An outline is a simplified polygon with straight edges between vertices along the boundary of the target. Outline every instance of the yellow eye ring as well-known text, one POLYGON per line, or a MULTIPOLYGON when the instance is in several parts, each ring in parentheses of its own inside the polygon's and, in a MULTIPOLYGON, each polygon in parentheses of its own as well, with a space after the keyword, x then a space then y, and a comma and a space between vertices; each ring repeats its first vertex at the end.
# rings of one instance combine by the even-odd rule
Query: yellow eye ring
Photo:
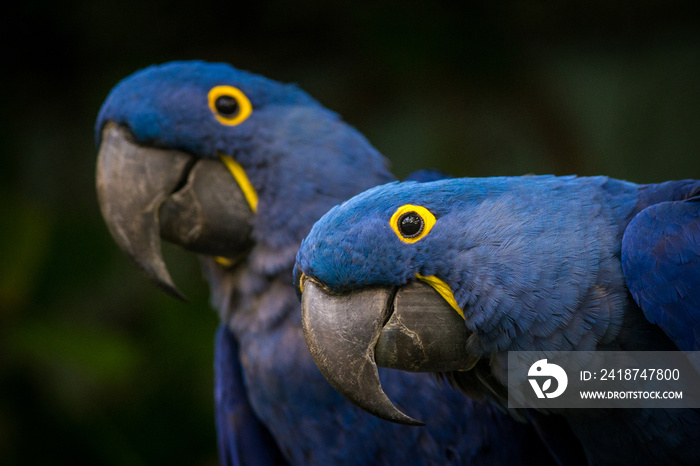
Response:
POLYGON ((245 94, 240 90, 232 86, 224 85, 220 85, 211 89, 208 94, 208 99, 209 107, 216 119, 224 125, 233 126, 240 124, 248 118, 252 112, 252 104, 245 94))
POLYGON ((436 221, 434 215, 424 207, 408 204, 398 208, 392 216, 390 220, 390 225, 400 240, 406 243, 415 243, 424 237, 430 232, 436 221))

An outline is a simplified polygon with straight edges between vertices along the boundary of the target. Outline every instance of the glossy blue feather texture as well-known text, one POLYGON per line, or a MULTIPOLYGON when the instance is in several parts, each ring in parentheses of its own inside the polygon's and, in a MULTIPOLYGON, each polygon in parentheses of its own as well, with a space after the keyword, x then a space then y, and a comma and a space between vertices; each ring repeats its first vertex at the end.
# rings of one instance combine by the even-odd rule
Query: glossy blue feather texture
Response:
MULTIPOLYGON (((490 375, 506 386, 506 350, 651 350, 697 349, 700 314, 700 200, 700 181, 689 180, 650 185, 640 185, 604 177, 530 176, 392 183, 373 188, 332 209, 316 223, 298 252, 296 274, 305 273, 333 291, 349 290, 371 285, 403 285, 417 274, 437 276, 448 284, 465 315, 465 324, 472 333, 468 342, 470 351, 489 361, 490 375), (412 245, 400 241, 388 223, 394 211, 406 203, 425 207, 438 218, 430 233, 412 245)), ((693 464, 700 462, 700 415, 697 410, 630 409, 591 415, 591 410, 573 410, 563 413, 585 449, 590 463, 693 464)))
POLYGON ((292 268, 299 245, 315 221, 331 207, 368 188, 394 180, 383 157, 355 130, 295 86, 281 84, 225 65, 200 62, 176 62, 144 69, 118 84, 109 95, 100 112, 96 126, 96 139, 107 120, 128 127, 139 144, 184 150, 198 157, 215 157, 219 152, 233 156, 243 167, 260 198, 253 233, 255 244, 250 252, 233 267, 221 266, 208 256, 200 260, 210 283, 212 304, 219 312, 223 322, 216 339, 216 402, 219 447, 223 464, 264 464, 278 460, 280 452, 290 464, 318 465, 469 464, 514 464, 525 460, 547 465, 551 460, 529 425, 519 423, 490 404, 469 401, 431 375, 380 370, 384 386, 398 406, 411 407, 411 413, 428 424, 420 428, 397 425, 373 417, 346 401, 326 382, 311 359, 302 334, 299 302, 292 284, 292 268), (220 126, 207 107, 207 92, 213 85, 234 85, 249 97, 254 111, 244 123, 233 127, 220 126))
POLYGON ((215 390, 217 443, 219 450, 219 457, 222 464, 234 466, 257 464, 269 464, 282 465, 286 462, 269 431, 256 415, 246 394, 241 364, 239 360, 239 345, 223 323, 217 331, 215 343, 216 350, 215 359, 215 390))
POLYGON ((700 196, 683 201, 664 202, 648 207, 634 218, 625 232, 622 243, 623 268, 630 291, 648 319, 665 330, 679 349, 691 351, 700 350, 700 215, 700 196))

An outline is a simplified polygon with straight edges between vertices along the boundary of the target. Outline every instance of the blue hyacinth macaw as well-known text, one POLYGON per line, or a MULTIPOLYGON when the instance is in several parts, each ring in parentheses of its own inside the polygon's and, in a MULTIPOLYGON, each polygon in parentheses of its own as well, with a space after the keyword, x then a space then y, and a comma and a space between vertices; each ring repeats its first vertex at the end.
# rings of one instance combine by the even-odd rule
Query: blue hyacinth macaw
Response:
MULTIPOLYGON (((100 110, 96 125, 96 139, 98 147, 97 192, 103 216, 115 241, 155 282, 173 295, 180 296, 161 257, 160 242, 162 238, 199 254, 211 291, 211 301, 223 320, 216 336, 215 361, 216 421, 221 462, 227 465, 303 464, 307 465, 426 464, 485 464, 538 463, 551 464, 552 458, 530 425, 516 422, 489 403, 465 402, 462 396, 428 376, 387 370, 381 374, 385 388, 400 405, 414 406, 426 427, 398 425, 371 416, 345 400, 324 379, 311 358, 303 338, 300 310, 291 275, 298 246, 318 218, 334 205, 370 187, 393 180, 384 158, 356 131, 295 86, 282 84, 226 65, 197 61, 170 63, 146 68, 121 81, 110 93, 100 110)), ((415 175, 419 181, 443 176, 430 171, 415 175)))
MULTIPOLYGON (((301 295, 304 330, 312 355, 330 382, 350 400, 387 419, 398 414, 369 368, 377 366, 443 373, 467 393, 505 401, 507 351, 634 350, 698 350, 700 330, 700 181, 690 180, 643 185, 602 177, 529 176, 442 180, 429 183, 390 183, 367 191, 334 208, 318 221, 300 247, 294 276, 301 295)), ((577 409, 558 412, 579 439, 590 464, 700 464, 700 412, 692 409, 577 409)))

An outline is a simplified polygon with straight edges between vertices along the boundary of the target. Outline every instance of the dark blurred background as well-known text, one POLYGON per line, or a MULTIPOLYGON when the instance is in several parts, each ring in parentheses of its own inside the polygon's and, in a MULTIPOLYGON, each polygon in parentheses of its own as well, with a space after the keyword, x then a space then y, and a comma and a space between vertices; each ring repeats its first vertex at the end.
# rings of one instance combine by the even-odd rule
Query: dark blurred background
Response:
POLYGON ((175 301, 148 283, 117 248, 102 221, 95 198, 93 124, 102 100, 119 79, 151 63, 197 58, 225 62, 284 82, 295 82, 364 133, 391 160, 394 171, 400 178, 420 167, 435 167, 459 176, 542 174, 608 175, 637 182, 700 177, 700 26, 693 1, 514 1, 434 2, 270 1, 249 2, 106 0, 43 1, 15 3, 3 8, 0 143, 0 464, 212 465, 216 463, 212 386, 213 334, 217 324, 196 259, 169 246, 165 252, 175 281, 190 299, 189 304, 175 301))

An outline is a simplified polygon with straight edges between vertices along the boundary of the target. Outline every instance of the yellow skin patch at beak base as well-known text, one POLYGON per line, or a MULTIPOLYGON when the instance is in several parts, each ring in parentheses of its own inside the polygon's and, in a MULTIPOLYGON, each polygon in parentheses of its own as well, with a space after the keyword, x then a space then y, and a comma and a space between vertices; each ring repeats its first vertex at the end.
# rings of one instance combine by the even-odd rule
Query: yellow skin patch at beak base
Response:
POLYGON ((417 273, 415 277, 425 282, 435 289, 464 320, 465 318, 463 311, 457 303, 451 290, 449 286, 442 280, 434 276, 424 276, 417 273))
POLYGON ((218 257, 215 257, 215 261, 220 265, 224 267, 229 267, 233 265, 234 261, 225 257, 220 256, 216 256, 218 257))
POLYGON ((303 292, 303 284, 306 277, 304 273, 302 273, 299 280, 299 290, 302 294, 303 292))
MULTIPOLYGON (((220 154, 219 157, 240 187, 249 206, 253 214, 257 213, 258 199, 257 193, 251 183, 241 165, 230 156, 220 154)), ((235 262, 234 260, 224 257, 219 256, 214 259, 217 263, 224 267, 231 267, 235 262)))
POLYGON ((250 182, 244 170, 239 163, 234 160, 231 156, 225 155, 219 155, 219 157, 235 179, 242 191, 253 213, 257 213, 258 200, 258 196, 254 188, 250 182))

